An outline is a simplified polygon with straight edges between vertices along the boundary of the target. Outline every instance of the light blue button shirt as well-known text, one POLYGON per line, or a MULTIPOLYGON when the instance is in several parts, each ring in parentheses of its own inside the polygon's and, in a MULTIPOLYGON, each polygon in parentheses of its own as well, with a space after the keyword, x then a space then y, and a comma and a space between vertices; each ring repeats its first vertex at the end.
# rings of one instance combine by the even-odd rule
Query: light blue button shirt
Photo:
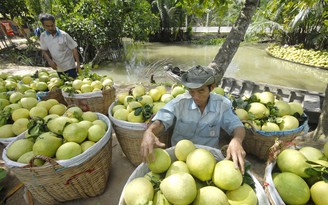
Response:
POLYGON ((235 128, 244 126, 237 116, 233 111, 231 101, 225 97, 217 94, 211 93, 210 96, 209 101, 203 113, 200 110, 193 100, 189 92, 176 97, 159 110, 152 120, 160 120, 164 125, 166 130, 174 124, 173 134, 171 140, 172 146, 176 145, 177 142, 183 139, 188 139, 197 144, 209 146, 218 148, 220 134, 220 129, 223 128, 230 136, 235 128))

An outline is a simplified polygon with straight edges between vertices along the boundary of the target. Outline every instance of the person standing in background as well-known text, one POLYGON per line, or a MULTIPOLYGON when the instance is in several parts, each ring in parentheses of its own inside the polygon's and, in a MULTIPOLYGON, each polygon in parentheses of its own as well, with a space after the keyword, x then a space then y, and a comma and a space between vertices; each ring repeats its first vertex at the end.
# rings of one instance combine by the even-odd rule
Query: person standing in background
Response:
POLYGON ((44 57, 47 61, 50 67, 57 71, 60 77, 64 73, 72 78, 76 78, 79 70, 80 70, 80 65, 79 54, 77 48, 78 44, 74 41, 72 37, 64 31, 59 29, 56 25, 54 16, 50 14, 40 14, 39 18, 45 31, 41 33, 40 38, 40 46, 44 57))

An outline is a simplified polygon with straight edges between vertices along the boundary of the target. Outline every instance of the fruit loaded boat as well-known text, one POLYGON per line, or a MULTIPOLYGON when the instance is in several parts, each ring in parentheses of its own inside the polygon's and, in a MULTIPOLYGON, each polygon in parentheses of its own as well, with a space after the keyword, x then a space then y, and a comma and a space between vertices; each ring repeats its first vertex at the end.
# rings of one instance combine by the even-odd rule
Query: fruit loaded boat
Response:
MULTIPOLYGON (((317 124, 321 113, 323 108, 322 108, 325 95, 324 93, 318 92, 309 91, 301 89, 269 84, 263 83, 253 82, 253 81, 237 79, 229 77, 223 77, 220 82, 219 86, 224 89, 225 93, 231 95, 236 98, 243 97, 249 97, 253 94, 257 92, 269 91, 280 97, 282 101, 289 102, 298 102, 302 104, 305 112, 308 117, 308 124, 317 124)), ((165 74, 171 79, 176 82, 180 82, 180 77, 183 72, 178 67, 168 66, 164 66, 165 74)))

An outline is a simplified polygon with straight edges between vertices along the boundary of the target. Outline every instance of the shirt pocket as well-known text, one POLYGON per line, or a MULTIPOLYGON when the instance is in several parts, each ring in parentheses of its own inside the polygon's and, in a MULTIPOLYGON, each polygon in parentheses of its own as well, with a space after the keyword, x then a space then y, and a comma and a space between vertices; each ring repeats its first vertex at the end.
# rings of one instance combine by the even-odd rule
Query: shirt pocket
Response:
POLYGON ((59 40, 58 38, 57 44, 58 42, 58 47, 59 51, 65 51, 67 46, 66 45, 65 41, 63 40, 65 39, 60 38, 59 40))
POLYGON ((220 133, 220 125, 219 125, 216 123, 209 123, 205 125, 204 125, 201 130, 200 129, 199 135, 203 137, 219 137, 220 133))
POLYGON ((186 139, 190 139, 195 135, 196 127, 195 123, 191 122, 187 122, 179 121, 175 126, 175 132, 177 135, 186 139))

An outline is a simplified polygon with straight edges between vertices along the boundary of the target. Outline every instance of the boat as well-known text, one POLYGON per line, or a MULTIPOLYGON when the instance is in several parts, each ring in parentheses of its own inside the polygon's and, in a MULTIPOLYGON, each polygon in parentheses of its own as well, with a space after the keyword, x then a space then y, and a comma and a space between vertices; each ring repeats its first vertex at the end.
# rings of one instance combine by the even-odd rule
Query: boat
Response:
MULTIPOLYGON (((273 93, 281 99, 286 102, 298 102, 302 104, 304 109, 305 114, 308 116, 308 124, 317 124, 321 113, 323 108, 323 102, 326 94, 319 92, 309 91, 301 89, 282 86, 270 84, 255 82, 247 80, 243 80, 229 77, 223 77, 220 82, 219 86, 224 89, 225 93, 230 93, 234 98, 245 97, 249 97, 253 94, 257 92, 261 92, 268 91, 273 93)), ((183 71, 178 68, 170 65, 164 67, 166 75, 172 80, 176 82, 181 82, 181 75, 186 71, 183 71)))

